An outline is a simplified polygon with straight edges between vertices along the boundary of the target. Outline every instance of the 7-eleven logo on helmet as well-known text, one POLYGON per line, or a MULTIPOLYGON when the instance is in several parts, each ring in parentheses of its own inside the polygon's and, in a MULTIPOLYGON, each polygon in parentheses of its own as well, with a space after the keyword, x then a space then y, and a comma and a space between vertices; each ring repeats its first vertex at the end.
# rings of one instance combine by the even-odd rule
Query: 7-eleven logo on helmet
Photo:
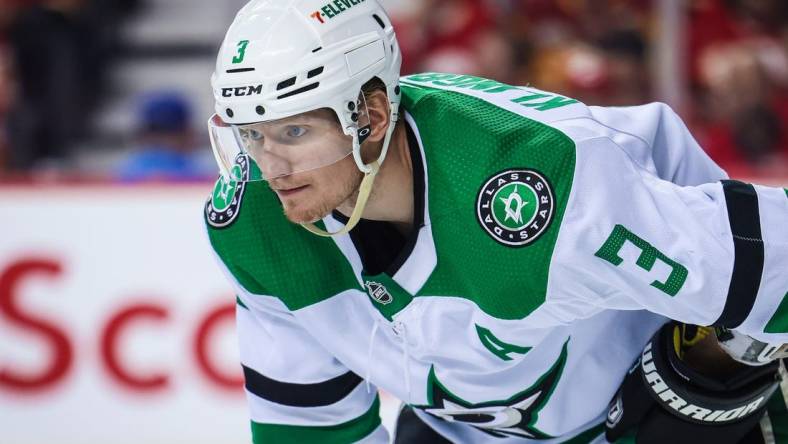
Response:
POLYGON ((322 24, 326 22, 325 19, 332 19, 337 16, 357 5, 364 2, 366 0, 335 0, 332 2, 327 4, 320 8, 320 10, 314 12, 309 16, 317 20, 322 24))

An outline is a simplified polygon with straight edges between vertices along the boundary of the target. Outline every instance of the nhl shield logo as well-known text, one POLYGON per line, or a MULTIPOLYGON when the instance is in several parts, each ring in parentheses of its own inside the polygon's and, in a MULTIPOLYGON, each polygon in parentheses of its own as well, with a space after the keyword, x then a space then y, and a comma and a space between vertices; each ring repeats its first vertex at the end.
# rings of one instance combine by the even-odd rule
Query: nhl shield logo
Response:
POLYGON ((522 247, 534 242, 546 231, 552 219, 555 207, 552 187, 546 178, 535 170, 527 169, 512 169, 497 173, 486 181, 479 191, 477 198, 477 219, 484 230, 497 242, 510 247, 522 247))
POLYGON ((614 428, 620 421, 623 416, 624 410, 622 396, 620 392, 614 400, 610 405, 606 421, 606 426, 610 428, 614 428))
POLYGON ((390 304, 394 299, 384 286, 378 282, 368 281, 365 283, 369 296, 376 301, 381 304, 386 305, 390 304))
POLYGON ((231 180, 222 177, 217 181, 211 197, 206 204, 205 211, 207 221, 212 227, 219 228, 224 228, 232 224, 239 212, 241 202, 250 173, 249 156, 240 153, 235 160, 235 164, 231 172, 233 179, 231 180))

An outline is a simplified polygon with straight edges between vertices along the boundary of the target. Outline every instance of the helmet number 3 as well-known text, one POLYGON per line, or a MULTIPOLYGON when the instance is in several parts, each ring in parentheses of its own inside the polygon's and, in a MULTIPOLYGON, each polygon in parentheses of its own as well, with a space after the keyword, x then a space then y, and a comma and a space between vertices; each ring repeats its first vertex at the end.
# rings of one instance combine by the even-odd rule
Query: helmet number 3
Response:
POLYGON ((232 62, 233 64, 237 64, 242 63, 245 57, 246 50, 249 43, 249 40, 243 40, 238 42, 237 47, 237 55, 233 57, 232 62))

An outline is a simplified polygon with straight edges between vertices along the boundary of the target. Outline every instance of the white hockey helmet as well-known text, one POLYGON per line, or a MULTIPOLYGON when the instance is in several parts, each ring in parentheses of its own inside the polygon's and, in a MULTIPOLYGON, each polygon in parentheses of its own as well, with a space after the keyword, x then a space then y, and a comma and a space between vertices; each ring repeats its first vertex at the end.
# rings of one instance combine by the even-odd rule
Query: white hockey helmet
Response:
POLYGON ((328 108, 336 114, 345 135, 352 137, 352 143, 342 143, 338 147, 328 146, 306 159, 293 159, 280 176, 322 167, 340 160, 352 153, 357 166, 365 175, 366 186, 370 187, 378 167, 385 157, 398 114, 400 95, 399 81, 401 54, 390 19, 377 0, 253 0, 240 11, 228 31, 219 52, 215 71, 211 79, 215 100, 215 115, 208 121, 213 149, 222 174, 228 181, 269 180, 279 176, 262 173, 257 176, 240 173, 238 156, 248 156, 259 163, 250 149, 254 141, 254 124, 273 122, 317 109, 328 108), (378 161, 365 164, 361 157, 360 146, 370 129, 358 120, 364 104, 359 99, 362 85, 376 77, 386 85, 392 120, 378 161))

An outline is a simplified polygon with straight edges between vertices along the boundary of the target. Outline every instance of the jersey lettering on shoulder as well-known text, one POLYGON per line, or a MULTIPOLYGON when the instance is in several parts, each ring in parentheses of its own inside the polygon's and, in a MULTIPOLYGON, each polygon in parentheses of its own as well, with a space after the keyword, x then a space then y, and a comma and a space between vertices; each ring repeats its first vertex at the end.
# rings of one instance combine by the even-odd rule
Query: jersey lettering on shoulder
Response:
POLYGON ((507 85, 497 81, 466 75, 439 73, 425 73, 407 76, 402 78, 402 84, 415 88, 424 89, 439 89, 457 92, 481 98, 493 103, 502 108, 543 121, 555 120, 583 115, 588 115, 587 108, 577 100, 552 93, 528 87, 507 85))

